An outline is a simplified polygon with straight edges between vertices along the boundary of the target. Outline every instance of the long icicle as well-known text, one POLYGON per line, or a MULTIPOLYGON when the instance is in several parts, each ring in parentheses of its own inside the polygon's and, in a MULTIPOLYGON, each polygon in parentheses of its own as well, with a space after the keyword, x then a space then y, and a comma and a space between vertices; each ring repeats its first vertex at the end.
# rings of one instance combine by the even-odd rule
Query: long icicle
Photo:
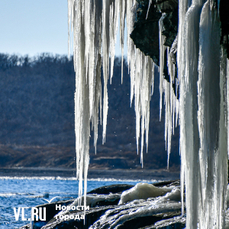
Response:
POLYGON ((222 166, 222 159, 225 159, 224 153, 225 137, 223 127, 225 123, 223 119, 222 92, 220 89, 220 25, 217 10, 213 7, 210 0, 208 0, 205 4, 202 10, 200 24, 200 48, 199 61, 198 100, 199 107, 198 116, 198 121, 200 137, 200 151, 199 149, 201 184, 200 194, 201 196, 200 217, 199 218, 200 228, 222 228, 222 222, 224 221, 224 217, 222 213, 225 209, 223 203, 217 203, 223 201, 218 197, 222 197, 226 190, 225 179, 227 171, 219 171, 218 165, 222 166))
POLYGON ((200 12, 202 7, 201 3, 197 2, 193 2, 187 12, 184 27, 184 34, 185 40, 182 47, 183 51, 183 58, 182 62, 178 63, 180 68, 183 73, 180 77, 181 81, 180 102, 180 114, 181 118, 180 127, 180 141, 182 164, 185 165, 185 172, 186 198, 186 224, 187 228, 196 228, 198 220, 198 187, 199 183, 198 179, 199 169, 198 155, 199 145, 198 139, 197 110, 197 83, 198 75, 197 68, 198 64, 199 46, 199 26, 200 12))
MULTIPOLYGON (((86 195, 87 189, 87 176, 89 164, 89 152, 90 124, 94 132, 94 139, 95 153, 98 137, 98 133, 99 113, 103 124, 103 143, 105 143, 106 137, 106 131, 108 108, 108 96, 107 85, 110 73, 109 69, 111 64, 112 71, 111 76, 113 73, 113 67, 115 51, 115 43, 119 17, 121 22, 121 39, 124 44, 124 23, 126 14, 126 8, 127 2, 118 0, 83 0, 79 1, 75 0, 68 0, 69 46, 70 48, 71 41, 70 37, 73 32, 73 50, 74 60, 75 80, 76 84, 75 89, 75 133, 76 139, 75 143, 76 153, 77 177, 79 180, 79 196, 82 196, 83 190, 83 179, 84 181, 84 196, 86 195), (101 69, 103 65, 103 89, 101 81, 101 69)), ((132 7, 129 1, 129 7, 132 7)))

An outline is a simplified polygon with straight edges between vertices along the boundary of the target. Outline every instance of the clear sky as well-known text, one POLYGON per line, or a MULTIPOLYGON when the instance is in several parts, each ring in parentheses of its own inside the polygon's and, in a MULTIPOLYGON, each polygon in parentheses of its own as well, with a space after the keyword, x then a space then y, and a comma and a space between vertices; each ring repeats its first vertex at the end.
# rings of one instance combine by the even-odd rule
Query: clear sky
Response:
POLYGON ((28 54, 32 56, 43 52, 48 52, 62 54, 68 54, 68 37, 67 0, 0 0, 0 52, 2 53, 28 54))
MULTIPOLYGON (((27 54, 33 56, 45 52, 56 54, 68 54, 68 29, 67 0, 0 0, 0 53, 19 54, 23 55, 27 54)), ((116 55, 120 55, 120 51, 116 51, 116 55)))

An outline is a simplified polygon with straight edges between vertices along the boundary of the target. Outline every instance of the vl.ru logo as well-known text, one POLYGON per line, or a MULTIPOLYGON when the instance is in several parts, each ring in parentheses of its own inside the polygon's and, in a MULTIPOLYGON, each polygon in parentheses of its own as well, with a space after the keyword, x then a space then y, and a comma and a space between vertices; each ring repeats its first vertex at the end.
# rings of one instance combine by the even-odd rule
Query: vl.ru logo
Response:
POLYGON ((15 208, 15 207, 13 208, 14 212, 15 219, 17 222, 20 218, 20 214, 21 216, 21 220, 24 221, 46 221, 46 207, 31 207, 33 208, 27 207, 21 207, 15 208), (30 213, 30 217, 28 218, 27 219, 28 213, 30 213), (28 210, 31 209, 30 211, 28 210))
MULTIPOLYGON (((46 221, 46 207, 21 207, 15 208, 15 207, 13 208, 14 212, 15 220, 17 221, 21 218, 22 221, 46 221), (30 212, 30 216, 28 219, 27 217, 29 214, 30 212), (30 209, 32 210, 29 210, 30 209)), ((54 197, 50 200, 49 200, 42 198, 50 204, 55 198, 62 198, 58 196, 57 196, 55 197, 54 197)))

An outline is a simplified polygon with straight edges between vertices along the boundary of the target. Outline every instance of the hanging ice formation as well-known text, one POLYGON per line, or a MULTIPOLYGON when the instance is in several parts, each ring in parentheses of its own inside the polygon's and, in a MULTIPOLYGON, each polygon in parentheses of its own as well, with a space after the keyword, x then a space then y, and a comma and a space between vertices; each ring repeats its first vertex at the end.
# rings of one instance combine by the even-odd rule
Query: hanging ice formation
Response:
POLYGON ((186 224, 186 228, 197 228, 197 223, 199 223, 199 228, 224 228, 225 196, 227 184, 227 137, 225 109, 224 93, 226 80, 225 61, 226 61, 224 53, 220 46, 220 25, 218 11, 213 0, 193 0, 192 2, 188 1, 180 1, 179 12, 180 17, 178 38, 178 66, 180 85, 180 149, 182 165, 181 172, 181 178, 186 191, 186 209, 187 213, 186 224))
MULTIPOLYGON (((128 34, 132 31, 133 23, 133 18, 132 9, 134 6, 134 0, 92 0, 88 1, 84 0, 80 1, 72 0, 68 0, 69 18, 69 33, 73 31, 74 55, 74 65, 76 76, 75 109, 75 125, 77 164, 77 176, 79 179, 79 194, 81 197, 83 190, 82 182, 84 176, 84 193, 86 193, 87 175, 89 160, 89 149, 90 125, 94 131, 94 145, 96 149, 98 134, 99 113, 103 124, 103 143, 105 143, 106 137, 106 129, 108 109, 108 96, 107 85, 110 72, 110 79, 112 81, 115 51, 116 36, 118 28, 120 28, 120 39, 122 54, 124 49, 124 29, 126 20, 128 34), (101 66, 103 66, 103 89, 101 81, 101 66)), ((151 59, 143 55, 140 51, 135 49, 132 41, 129 37, 127 41, 129 50, 127 59, 131 76, 131 104, 135 95, 136 120, 137 136, 137 150, 139 147, 139 142, 141 138, 141 162, 143 166, 143 154, 144 138, 146 143, 146 150, 148 147, 148 137, 150 114, 150 100, 153 90, 154 65, 151 59)))
MULTIPOLYGON (((174 65, 170 56, 170 49, 164 46, 164 38, 161 32, 159 37, 160 45, 160 111, 162 107, 162 97, 164 93, 165 109, 165 138, 169 159, 171 144, 171 137, 179 118, 180 129, 181 185, 182 192, 186 192, 186 228, 224 228, 225 201, 227 182, 227 154, 229 146, 227 137, 229 116, 228 106, 229 100, 229 83, 227 79, 229 71, 229 65, 224 51, 220 46, 220 25, 218 11, 219 1, 211 0, 179 0, 179 21, 177 58, 178 72, 178 77, 180 84, 180 97, 179 102, 174 95, 172 85, 164 80, 163 73, 164 65, 168 65, 170 81, 174 81, 175 73, 174 65), (164 56, 166 50, 168 54, 168 62, 164 63, 164 56)), ((109 74, 112 80, 114 62, 116 35, 118 29, 120 29, 120 41, 123 54, 125 19, 129 35, 133 27, 133 13, 135 9, 135 0, 68 0, 69 10, 69 28, 73 31, 74 53, 74 64, 76 75, 75 110, 75 123, 77 166, 77 176, 79 180, 79 193, 81 197, 83 188, 82 182, 84 176, 84 193, 86 195, 87 175, 89 160, 89 149, 90 127, 94 130, 94 144, 96 149, 99 118, 103 124, 103 143, 105 142, 108 107, 108 95, 107 86, 109 74), (101 81, 101 66, 103 66, 103 89, 101 81)), ((136 130, 137 152, 140 147, 141 161, 143 166, 143 147, 145 142, 147 151, 150 113, 150 100, 153 90, 154 65, 151 59, 138 51, 128 35, 128 52, 127 61, 129 66, 131 81, 131 104, 134 98, 136 117, 136 130)), ((163 26, 160 19, 159 26, 161 31, 163 26)), ((152 1, 150 0, 148 10, 152 1)))

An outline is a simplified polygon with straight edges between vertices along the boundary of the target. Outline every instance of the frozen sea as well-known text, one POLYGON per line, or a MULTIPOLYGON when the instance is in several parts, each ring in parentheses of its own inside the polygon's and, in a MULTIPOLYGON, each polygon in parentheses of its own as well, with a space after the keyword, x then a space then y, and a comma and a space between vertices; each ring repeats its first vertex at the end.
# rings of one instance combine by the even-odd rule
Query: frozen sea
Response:
MULTIPOLYGON (((18 228, 29 223, 28 219, 31 208, 41 204, 47 203, 47 200, 51 200, 53 197, 57 197, 52 201, 59 200, 65 200, 77 197, 78 189, 78 181, 74 178, 46 177, 0 177, 0 229, 11 228, 18 228), (24 214, 24 220, 22 220, 22 216, 21 211, 18 221, 15 214, 17 214, 19 207, 26 208, 24 214)), ((139 182, 143 182, 142 180, 125 180, 103 179, 92 179, 88 181, 88 191, 92 190, 99 187, 106 185, 117 184, 132 184, 134 185, 139 182)), ((145 180, 144 182, 151 183, 156 182, 155 180, 145 180)))

